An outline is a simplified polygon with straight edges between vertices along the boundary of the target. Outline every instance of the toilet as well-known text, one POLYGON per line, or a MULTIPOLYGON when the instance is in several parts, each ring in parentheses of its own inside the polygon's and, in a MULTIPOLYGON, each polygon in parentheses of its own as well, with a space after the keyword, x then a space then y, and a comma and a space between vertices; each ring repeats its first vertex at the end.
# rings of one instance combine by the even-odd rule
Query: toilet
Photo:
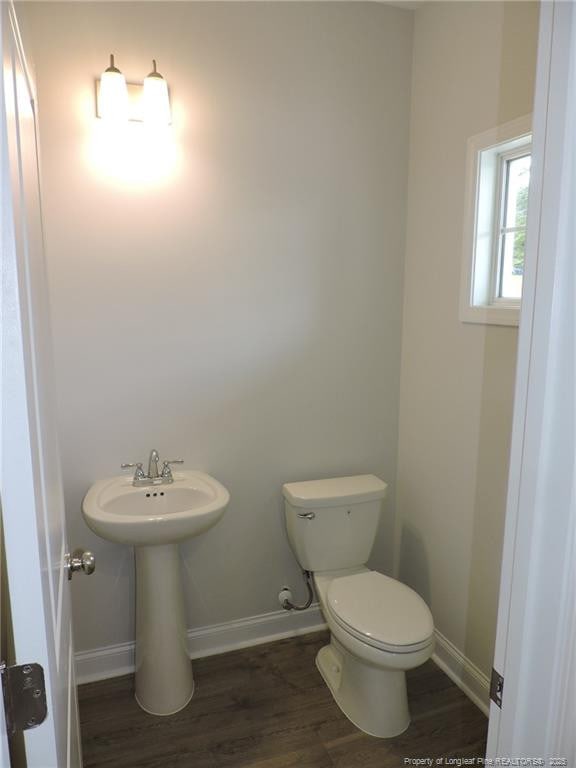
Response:
POLYGON ((426 662, 431 656, 434 646, 434 628, 432 615, 425 601, 411 588, 366 566, 375 538, 387 485, 373 474, 320 480, 289 483, 283 486, 287 532, 291 547, 302 568, 313 573, 313 579, 320 606, 331 633, 330 643, 319 650, 316 659, 317 667, 340 709, 361 730, 376 737, 389 738, 402 733, 410 723, 405 672, 426 662))

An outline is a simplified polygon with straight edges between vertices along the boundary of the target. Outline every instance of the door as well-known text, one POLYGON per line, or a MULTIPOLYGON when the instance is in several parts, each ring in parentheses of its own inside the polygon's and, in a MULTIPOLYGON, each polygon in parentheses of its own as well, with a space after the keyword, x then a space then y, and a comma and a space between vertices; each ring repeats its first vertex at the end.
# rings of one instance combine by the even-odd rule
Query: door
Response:
POLYGON ((44 669, 49 714, 43 724, 24 732, 28 768, 78 768, 81 764, 68 579, 64 561, 67 548, 62 487, 52 386, 50 323, 45 269, 38 164, 37 129, 34 89, 23 51, 13 4, 4 2, 2 6, 2 50, 3 74, 0 85, 1 162, 2 268, 2 418, 0 487, 14 643, 17 663, 38 662, 44 669))

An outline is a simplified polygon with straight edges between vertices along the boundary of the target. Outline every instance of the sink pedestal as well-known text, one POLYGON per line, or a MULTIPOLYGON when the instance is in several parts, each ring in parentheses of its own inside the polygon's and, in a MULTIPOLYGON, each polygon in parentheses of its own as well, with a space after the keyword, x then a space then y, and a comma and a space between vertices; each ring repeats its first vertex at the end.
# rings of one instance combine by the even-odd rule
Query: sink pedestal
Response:
POLYGON ((186 617, 181 580, 178 543, 202 534, 217 524, 222 517, 230 499, 229 491, 216 480, 202 471, 185 471, 174 474, 169 482, 164 475, 160 480, 142 476, 139 468, 133 480, 120 476, 102 479, 91 486, 82 503, 82 510, 85 521, 94 532, 107 540, 135 547, 136 579, 136 700, 145 711, 155 715, 171 715, 185 707, 193 695, 194 687, 191 664, 187 651, 186 617))
POLYGON ((176 713, 187 705, 195 691, 191 662, 188 655, 187 646, 184 600, 180 572, 178 544, 151 545, 135 547, 136 575, 136 653, 135 698, 143 710, 155 715, 168 715, 176 713))

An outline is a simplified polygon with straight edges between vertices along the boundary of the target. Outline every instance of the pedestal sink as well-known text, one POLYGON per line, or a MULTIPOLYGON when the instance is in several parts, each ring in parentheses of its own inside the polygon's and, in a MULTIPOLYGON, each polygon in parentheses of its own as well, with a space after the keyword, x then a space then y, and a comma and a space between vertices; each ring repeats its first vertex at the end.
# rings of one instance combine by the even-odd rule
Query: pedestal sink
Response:
POLYGON ((196 471, 175 472, 171 484, 161 484, 133 486, 131 478, 123 476, 105 479, 94 484, 85 496, 82 509, 85 521, 96 534, 107 540, 135 546, 136 580, 136 658, 135 697, 142 709, 154 715, 170 715, 185 707, 193 695, 194 687, 191 663, 187 653, 185 612, 179 562, 178 543, 207 531, 220 520, 229 502, 229 493, 219 482, 207 474, 196 471))

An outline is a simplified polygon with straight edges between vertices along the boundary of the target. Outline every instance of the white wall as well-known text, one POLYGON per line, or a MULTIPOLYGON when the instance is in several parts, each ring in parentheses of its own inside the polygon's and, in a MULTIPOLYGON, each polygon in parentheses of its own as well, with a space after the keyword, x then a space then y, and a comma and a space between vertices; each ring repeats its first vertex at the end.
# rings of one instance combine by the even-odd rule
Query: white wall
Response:
POLYGON ((73 583, 76 645, 80 651, 133 638, 133 563, 131 550, 92 536, 80 517, 81 498, 94 480, 117 473, 121 461, 144 460, 153 446, 165 457, 183 456, 187 467, 209 471, 230 489, 232 502, 219 527, 182 547, 190 626, 195 627, 276 610, 278 588, 286 582, 299 586, 299 572, 284 535, 280 490, 283 481, 373 471, 392 484, 374 563, 391 570, 396 465, 402 281, 411 55, 412 12, 371 3, 45 3, 22 6, 38 84, 46 232, 52 298, 62 447, 70 543, 95 551, 97 574, 73 583), (129 81, 144 77, 154 56, 171 87, 174 111, 172 137, 138 155, 139 130, 131 125, 129 137, 103 136, 93 111, 93 83, 112 51, 129 81))
POLYGON ((487 676, 492 666, 504 517, 517 337, 516 328, 461 324, 458 313, 464 209, 466 141, 470 136, 532 111, 538 12, 536 3, 426 3, 415 12, 410 160, 402 358, 398 482, 398 575, 429 600, 438 630, 487 676))

